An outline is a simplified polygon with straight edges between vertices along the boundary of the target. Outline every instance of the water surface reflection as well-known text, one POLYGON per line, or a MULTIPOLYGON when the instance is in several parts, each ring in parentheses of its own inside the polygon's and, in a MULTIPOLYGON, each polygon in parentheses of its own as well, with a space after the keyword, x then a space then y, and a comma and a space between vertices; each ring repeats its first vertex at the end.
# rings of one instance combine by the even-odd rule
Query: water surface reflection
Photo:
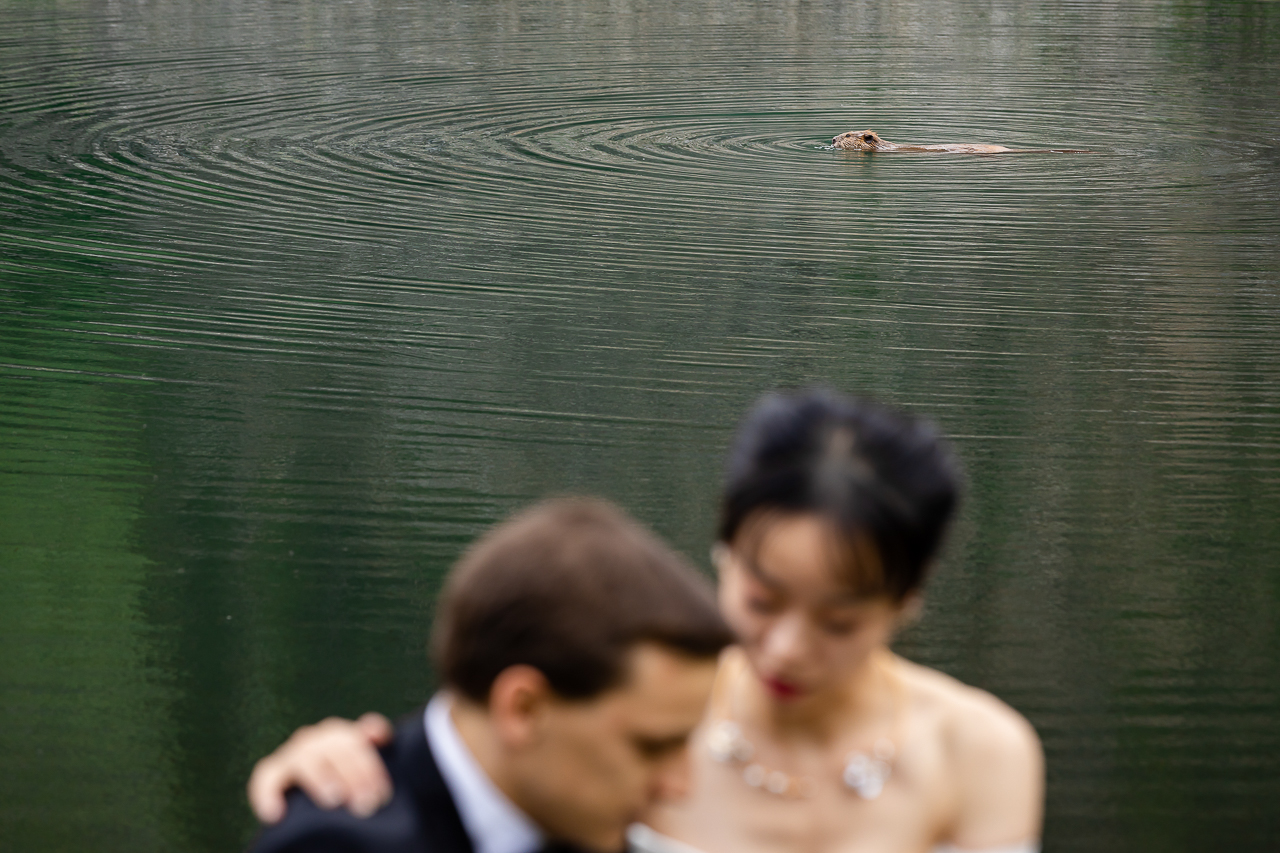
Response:
POLYGON ((255 4, 229 1, 0 3, 8 33, 0 42, 0 546, 0 674, 7 725, 0 727, 0 838, 13 849, 230 849, 252 831, 239 791, 252 759, 298 723, 326 713, 409 708, 432 683, 421 654, 437 580, 466 540, 513 508, 545 492, 590 491, 615 497, 695 556, 706 553, 721 453, 734 419, 763 387, 823 380, 937 416, 967 462, 971 496, 922 623, 901 644, 909 655, 996 691, 1037 723, 1050 755, 1047 850, 1265 849, 1276 836, 1280 546, 1280 341, 1276 246, 1280 238, 1280 5, 1257 2, 1161 4, 582 2, 255 4), (832 134, 866 126, 891 139, 1091 148, 1100 154, 991 157, 878 156, 830 150, 832 134))

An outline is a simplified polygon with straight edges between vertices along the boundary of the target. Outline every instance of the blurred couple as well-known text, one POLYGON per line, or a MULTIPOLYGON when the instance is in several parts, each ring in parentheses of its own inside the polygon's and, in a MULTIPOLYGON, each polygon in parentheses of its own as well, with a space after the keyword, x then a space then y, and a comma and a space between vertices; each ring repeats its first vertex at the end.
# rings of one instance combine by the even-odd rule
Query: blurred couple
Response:
POLYGON ((1022 716, 989 694, 893 654, 889 642, 919 611, 922 586, 957 501, 960 474, 934 427, 894 409, 820 390, 766 396, 745 416, 731 448, 713 559, 719 580, 718 597, 684 559, 613 506, 594 500, 563 500, 541 504, 492 530, 466 553, 448 579, 436 620, 433 649, 444 688, 396 728, 378 714, 304 727, 256 766, 249 787, 250 802, 265 825, 254 851, 447 851, 451 853, 536 853, 554 850, 650 853, 1032 853, 1039 849, 1044 777, 1040 740, 1022 716))

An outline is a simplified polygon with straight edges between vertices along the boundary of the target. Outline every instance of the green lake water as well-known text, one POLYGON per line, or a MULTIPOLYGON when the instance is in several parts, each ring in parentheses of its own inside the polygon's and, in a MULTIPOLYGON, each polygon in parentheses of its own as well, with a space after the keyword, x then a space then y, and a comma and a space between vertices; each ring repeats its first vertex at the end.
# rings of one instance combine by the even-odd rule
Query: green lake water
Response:
POLYGON ((995 692, 1033 720, 1045 743, 1049 772, 1045 851, 1274 850, 1280 843, 1280 67, 1280 3, 566 0, 267 2, 240 0, 0 1, 0 846, 4 851, 217 851, 242 848, 254 829, 241 791, 253 761, 298 725, 331 713, 405 712, 435 683, 423 652, 438 582, 465 543, 510 511, 546 494, 597 493, 615 499, 706 566, 723 452, 736 419, 763 389, 817 383, 869 394, 937 419, 967 467, 967 498, 920 623, 900 641, 902 653, 995 692), (833 134, 867 127, 896 142, 979 142, 1095 153, 982 156, 852 153, 829 148, 833 134))

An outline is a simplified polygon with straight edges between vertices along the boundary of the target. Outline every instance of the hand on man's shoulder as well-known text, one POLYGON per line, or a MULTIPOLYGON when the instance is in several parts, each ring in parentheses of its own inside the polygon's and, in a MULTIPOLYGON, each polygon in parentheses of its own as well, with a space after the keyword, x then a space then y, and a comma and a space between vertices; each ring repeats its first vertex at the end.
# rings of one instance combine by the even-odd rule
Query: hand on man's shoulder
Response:
POLYGON ((341 803, 326 809, 298 788, 288 792, 285 815, 279 822, 264 828, 251 848, 251 853, 472 853, 473 849, 426 740, 421 708, 403 718, 395 728, 395 737, 377 753, 394 788, 390 800, 368 816, 357 816, 341 803))

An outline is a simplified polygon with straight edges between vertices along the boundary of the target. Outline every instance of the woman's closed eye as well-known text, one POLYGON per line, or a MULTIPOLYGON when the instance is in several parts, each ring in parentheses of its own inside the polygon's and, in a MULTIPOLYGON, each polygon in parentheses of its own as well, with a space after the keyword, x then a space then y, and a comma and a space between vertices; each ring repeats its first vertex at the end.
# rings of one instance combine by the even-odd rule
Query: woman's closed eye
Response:
POLYGON ((859 622, 848 620, 822 620, 819 624, 821 629, 826 633, 833 636, 846 636, 855 632, 859 626, 859 622))

